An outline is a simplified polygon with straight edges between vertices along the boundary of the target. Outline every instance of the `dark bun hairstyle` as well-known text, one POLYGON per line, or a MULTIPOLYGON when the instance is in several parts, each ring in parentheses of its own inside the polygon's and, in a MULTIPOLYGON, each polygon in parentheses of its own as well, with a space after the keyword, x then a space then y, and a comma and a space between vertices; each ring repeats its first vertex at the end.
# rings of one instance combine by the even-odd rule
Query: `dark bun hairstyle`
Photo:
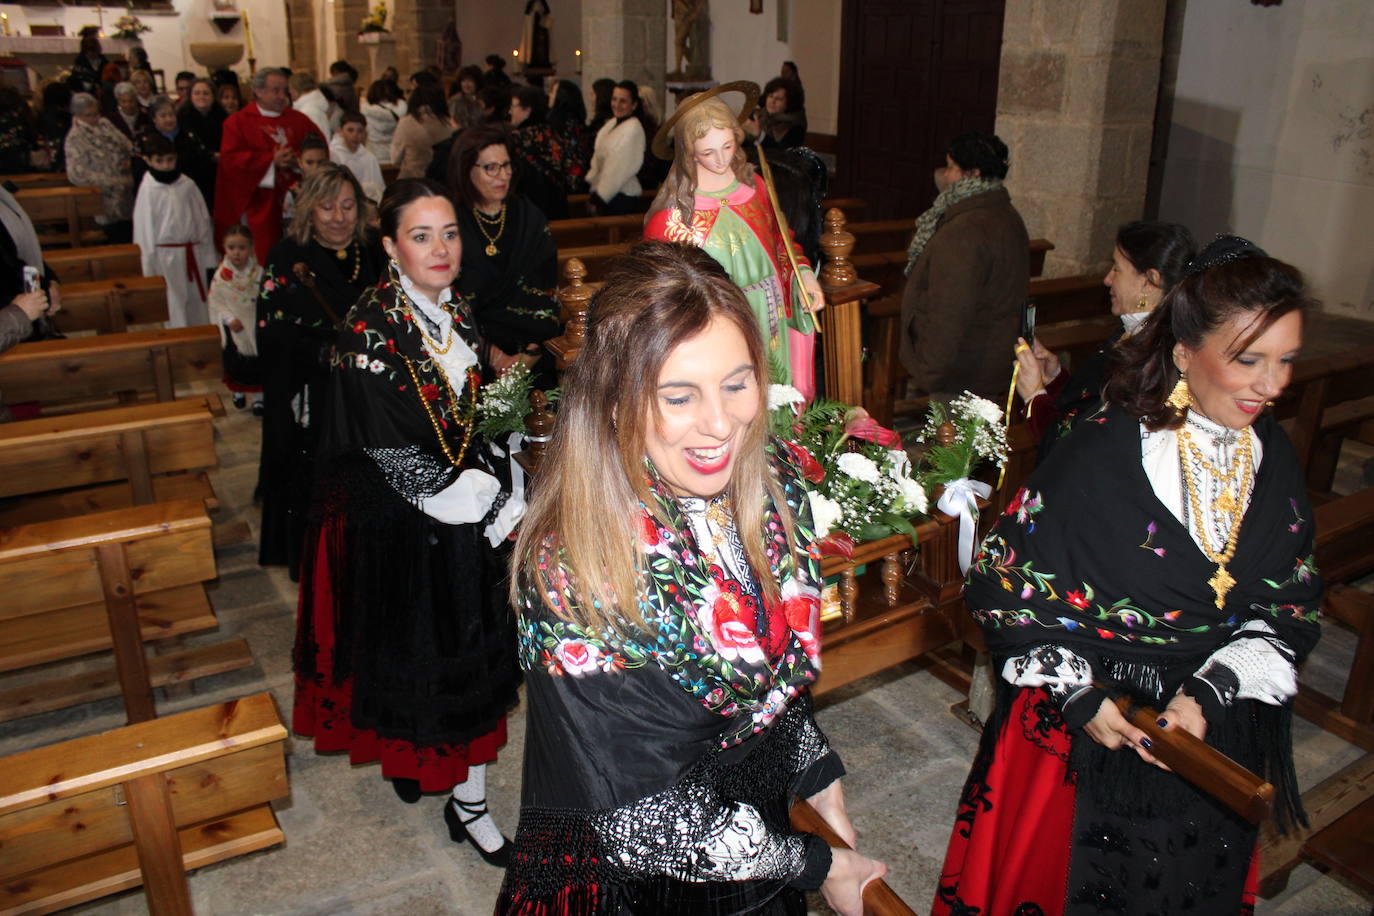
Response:
POLYGON ((1006 178, 1009 166, 1009 149, 996 135, 974 132, 970 132, 955 138, 950 144, 947 150, 949 157, 962 169, 966 171, 978 170, 983 178, 1006 178))

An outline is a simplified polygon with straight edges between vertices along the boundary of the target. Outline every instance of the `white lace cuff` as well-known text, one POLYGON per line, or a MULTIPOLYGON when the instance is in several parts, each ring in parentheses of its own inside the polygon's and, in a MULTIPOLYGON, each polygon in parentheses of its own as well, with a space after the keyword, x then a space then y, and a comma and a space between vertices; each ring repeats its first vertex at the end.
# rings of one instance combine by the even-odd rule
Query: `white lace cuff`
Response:
POLYGON ((1297 693, 1295 653, 1265 621, 1251 620, 1240 626, 1229 642, 1214 652, 1196 673, 1195 678, 1216 693, 1217 703, 1227 708, 1237 699, 1253 699, 1273 705, 1281 705, 1297 693))

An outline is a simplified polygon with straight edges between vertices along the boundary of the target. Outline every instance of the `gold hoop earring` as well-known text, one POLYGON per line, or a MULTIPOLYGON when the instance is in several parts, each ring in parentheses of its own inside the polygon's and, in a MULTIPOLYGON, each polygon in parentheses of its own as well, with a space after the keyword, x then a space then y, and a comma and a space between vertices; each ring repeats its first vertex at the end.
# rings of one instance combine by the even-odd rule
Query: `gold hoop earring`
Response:
POLYGON ((1192 405, 1192 398, 1185 374, 1181 372, 1177 382, 1166 399, 1166 403, 1180 412, 1186 411, 1192 405))

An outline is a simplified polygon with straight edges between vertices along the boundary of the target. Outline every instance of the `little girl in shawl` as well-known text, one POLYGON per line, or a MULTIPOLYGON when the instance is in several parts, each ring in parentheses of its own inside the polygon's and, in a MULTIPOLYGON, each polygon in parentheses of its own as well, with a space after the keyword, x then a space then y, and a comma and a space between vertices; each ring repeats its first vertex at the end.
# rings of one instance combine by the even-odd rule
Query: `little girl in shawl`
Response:
POLYGON ((229 228, 224 237, 225 256, 215 272, 208 295, 209 318, 219 328, 223 347, 224 383, 232 391, 235 406, 242 409, 246 404, 245 392, 254 392, 253 411, 257 416, 262 413, 261 382, 254 323, 257 295, 263 270, 255 259, 251 230, 240 224, 229 228))

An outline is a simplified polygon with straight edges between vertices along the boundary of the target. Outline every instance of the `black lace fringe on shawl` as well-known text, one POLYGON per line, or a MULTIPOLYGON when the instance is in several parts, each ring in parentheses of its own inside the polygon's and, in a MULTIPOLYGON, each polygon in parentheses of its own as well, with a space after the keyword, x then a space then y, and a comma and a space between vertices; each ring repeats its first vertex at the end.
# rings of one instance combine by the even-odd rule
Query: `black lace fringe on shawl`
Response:
MULTIPOLYGON (((1129 747, 1112 752, 1080 730, 1073 731, 1066 782, 1091 793, 1099 809, 1131 819, 1156 819, 1202 808, 1239 821, 1239 816, 1182 778, 1144 762, 1129 747)), ((1275 786, 1274 820, 1281 834, 1297 826, 1308 827, 1291 752, 1291 706, 1274 706, 1253 700, 1237 700, 1228 710, 1224 722, 1209 721, 1205 742, 1275 786)), ((1161 690, 1130 689, 1131 685, 1161 682, 1161 667, 1142 663, 1101 659, 1119 680, 1108 688, 1109 697, 1129 696, 1134 704, 1162 711, 1168 703, 1161 690)), ((1021 727, 1008 714, 1019 688, 997 676, 995 706, 985 725, 975 768, 985 769, 991 762, 1003 729, 1021 727)))
POLYGON ((394 492, 372 458, 354 449, 324 458, 312 506, 301 578, 300 609, 293 659, 297 675, 340 683, 353 678, 353 725, 421 746, 460 744, 493 730, 498 720, 516 705, 521 677, 514 655, 514 616, 503 599, 505 551, 491 552, 478 525, 447 526, 436 523, 394 492), (314 608, 323 599, 315 590, 319 562, 325 562, 333 596, 333 664, 331 670, 320 670, 314 608), (323 537, 323 560, 317 552, 323 537))
MULTIPOLYGON (((806 916, 805 894, 791 886, 792 876, 731 881, 700 881, 647 873, 633 851, 638 843, 670 849, 684 842, 678 813, 702 806, 721 806, 729 799, 753 806, 771 830, 788 831, 792 795, 813 793, 843 775, 843 767, 815 730, 802 727, 812 714, 810 701, 804 696, 769 730, 751 740, 757 744, 735 762, 724 762, 718 754, 708 755, 691 768, 679 783, 656 795, 631 804, 632 814, 618 808, 602 812, 550 807, 523 806, 512 862, 495 911, 502 916, 717 916, 756 914, 770 916, 806 916), (769 791, 768 786, 790 783, 792 791, 769 791)), ((821 843, 818 837, 809 837, 806 843, 821 843)))

